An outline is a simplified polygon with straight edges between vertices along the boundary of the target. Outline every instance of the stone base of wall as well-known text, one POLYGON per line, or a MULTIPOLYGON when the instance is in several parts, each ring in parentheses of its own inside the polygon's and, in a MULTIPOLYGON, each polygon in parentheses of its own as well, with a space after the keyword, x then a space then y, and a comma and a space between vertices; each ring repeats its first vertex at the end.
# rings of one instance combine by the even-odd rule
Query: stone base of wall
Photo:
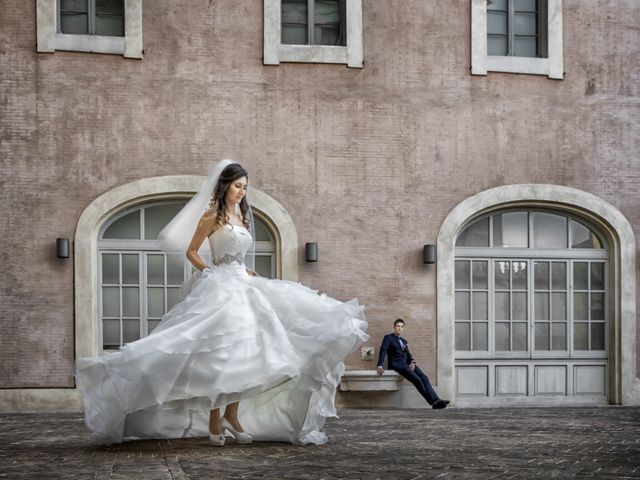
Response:
POLYGON ((83 406, 82 399, 77 389, 53 389, 10 389, 0 390, 0 412, 6 413, 11 412, 83 412, 83 406))
MULTIPOLYGON (((336 407, 341 408, 432 408, 428 404, 411 384, 404 382, 403 387, 397 391, 338 391, 335 398, 336 407)), ((437 387, 434 387, 437 392, 437 387)))

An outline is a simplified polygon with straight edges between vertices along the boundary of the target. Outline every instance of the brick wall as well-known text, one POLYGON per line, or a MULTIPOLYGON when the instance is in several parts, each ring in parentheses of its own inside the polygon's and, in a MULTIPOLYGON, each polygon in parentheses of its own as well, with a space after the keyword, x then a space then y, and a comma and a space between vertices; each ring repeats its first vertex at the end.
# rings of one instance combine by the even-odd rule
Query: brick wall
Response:
MULTIPOLYGON (((251 183, 282 203, 295 221, 300 241, 318 241, 320 259, 317 264, 301 264, 301 282, 344 300, 357 296, 365 306, 375 347, 398 316, 405 318, 413 353, 429 375, 435 376, 435 268, 421 265, 421 245, 434 242, 443 219, 459 201, 488 188, 513 183, 548 183, 572 186, 600 196, 624 213, 640 236, 639 89, 640 4, 633 0, 610 2, 608 9, 596 0, 564 0, 565 80, 557 81, 540 76, 490 73, 487 77, 470 76, 470 2, 393 2, 363 1, 365 68, 353 70, 340 65, 284 64, 266 67, 262 63, 262 1, 146 1, 143 16, 144 60, 129 60, 118 56, 63 52, 36 54, 35 2, 9 2, 0 14, 0 151, 1 257, 4 274, 0 280, 0 388, 73 386, 73 262, 55 258, 55 237, 73 237, 80 213, 94 198, 118 185, 149 176, 205 173, 205 165, 220 158, 232 157, 249 169, 251 183)), ((347 363, 354 368, 372 368, 355 354, 347 363)))

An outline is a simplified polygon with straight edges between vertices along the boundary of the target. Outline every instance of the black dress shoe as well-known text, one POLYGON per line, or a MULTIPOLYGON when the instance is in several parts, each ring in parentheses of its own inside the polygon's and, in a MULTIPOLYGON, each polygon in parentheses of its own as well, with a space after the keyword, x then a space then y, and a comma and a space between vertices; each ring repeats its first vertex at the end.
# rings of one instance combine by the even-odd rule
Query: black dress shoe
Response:
POLYGON ((432 406, 433 409, 443 409, 447 407, 447 406, 450 402, 447 400, 446 400, 439 399, 435 401, 432 406))

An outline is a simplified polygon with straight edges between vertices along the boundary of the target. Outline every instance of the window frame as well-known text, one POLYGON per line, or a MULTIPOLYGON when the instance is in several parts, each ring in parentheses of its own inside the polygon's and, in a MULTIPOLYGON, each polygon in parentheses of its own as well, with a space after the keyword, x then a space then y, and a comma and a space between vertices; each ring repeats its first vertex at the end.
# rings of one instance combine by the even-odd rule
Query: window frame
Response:
MULTIPOLYGON (((310 46, 315 45, 326 45, 324 44, 319 44, 315 43, 316 31, 315 33, 317 23, 314 21, 309 21, 315 18, 315 0, 304 0, 307 4, 307 20, 306 24, 307 36, 308 43, 306 45, 310 46)), ((347 0, 339 0, 339 6, 340 6, 341 14, 346 13, 346 4, 347 0), (340 4, 343 4, 345 9, 343 13, 340 4)), ((343 29, 342 25, 344 25, 344 34, 346 38, 346 26, 345 22, 341 22, 339 30, 339 36, 343 29)), ((345 45, 334 45, 337 46, 346 46, 346 42, 345 45)), ((281 33, 282 31, 282 21, 281 23, 281 33)), ((283 44, 284 45, 292 45, 290 44, 283 44)))
POLYGON ((535 57, 497 56, 487 54, 487 0, 471 0, 471 75, 485 75, 489 72, 520 73, 524 74, 545 75, 553 79, 563 79, 564 74, 563 65, 563 24, 562 20, 563 0, 547 0, 547 22, 539 21, 543 28, 546 24, 547 39, 546 44, 547 58, 535 57))
MULTIPOLYGON (((467 248, 461 253, 456 250, 455 261, 471 262, 488 261, 489 265, 487 310, 488 316, 487 324, 488 350, 457 350, 454 345, 455 358, 461 360, 475 359, 492 360, 514 359, 523 360, 556 359, 599 359, 608 358, 610 351, 610 332, 611 326, 610 295, 613 288, 610 284, 609 261, 603 258, 596 259, 579 256, 560 258, 551 258, 543 254, 530 256, 526 258, 506 255, 497 255, 493 256, 475 255, 471 248, 467 248), (501 259, 508 261, 523 261, 527 263, 528 288, 527 293, 527 350, 495 350, 495 324, 508 322, 511 328, 515 320, 495 320, 495 295, 497 291, 492 273, 495 262, 501 259), (546 321, 549 325, 553 323, 564 323, 566 327, 566 348, 562 350, 535 350, 535 325, 538 321, 534 317, 535 290, 534 285, 534 265, 535 261, 550 262, 562 262, 567 264, 567 274, 566 307, 567 317, 565 322, 550 319, 546 321), (596 293, 604 293, 604 320, 576 320, 574 316, 574 295, 576 291, 573 285, 573 266, 575 262, 600 263, 604 265, 604 281, 605 289, 596 293), (589 350, 576 350, 574 344, 574 326, 576 322, 588 324, 589 350), (591 347, 591 323, 604 323, 604 350, 594 350, 591 347)), ((470 324, 470 346, 472 349, 472 326, 475 320, 454 319, 454 323, 470 324)), ((455 288, 454 293, 473 290, 455 288)), ((469 309, 474 310, 470 299, 469 309)), ((517 319, 514 323, 523 323, 517 319)), ((477 322, 485 323, 484 319, 477 322)), ((592 289, 588 289, 589 295, 592 289)))
POLYGON ((281 40, 281 0, 264 0, 264 51, 263 64, 268 65, 278 65, 282 62, 344 64, 352 68, 363 68, 362 0, 346 0, 346 30, 347 46, 311 45, 301 45, 283 44, 281 40))
POLYGON ((122 55, 126 58, 143 59, 142 33, 142 0, 124 0, 124 37, 59 33, 59 0, 36 0, 37 31, 37 52, 44 53, 52 53, 59 50, 122 55))
MULTIPOLYGON (((528 58, 547 58, 548 54, 548 48, 547 44, 548 40, 547 9, 547 5, 546 0, 537 0, 538 4, 535 12, 536 18, 536 35, 516 35, 514 30, 515 16, 517 12, 514 3, 515 0, 506 0, 507 2, 507 47, 508 53, 506 56, 512 57, 517 56, 513 54, 515 46, 516 37, 521 36, 536 37, 536 49, 540 54, 533 57, 525 57, 528 58)), ((487 16, 490 10, 487 7, 487 16)), ((487 33, 487 37, 491 34, 487 33)))
MULTIPOLYGON (((96 26, 96 0, 87 0, 88 33, 88 35, 95 36, 96 26)), ((60 0, 56 0, 56 33, 62 33, 61 31, 62 11, 60 5, 60 0)), ((123 8, 122 12, 123 24, 123 29, 124 31, 125 13, 124 8, 125 0, 123 0, 123 8)), ((124 35, 109 35, 112 37, 123 37, 124 35)))
POLYGON ((544 250, 546 255, 556 258, 564 257, 566 251, 580 251, 582 256, 592 258, 608 258, 607 251, 611 248, 601 230, 588 220, 565 212, 549 208, 529 207, 520 207, 516 206, 497 210, 472 218, 465 224, 456 237, 456 250, 464 251, 471 248, 474 252, 483 251, 483 256, 493 256, 497 248, 507 256, 512 255, 527 257, 531 255, 531 250, 544 250), (527 247, 512 247, 494 246, 494 216, 511 213, 527 213, 527 247), (567 247, 532 247, 533 240, 534 222, 533 216, 536 213, 550 214, 566 218, 567 247), (488 246, 469 246, 457 245, 457 241, 463 232, 472 225, 488 218, 488 246), (573 233, 571 227, 571 221, 575 221, 594 233, 602 244, 602 248, 595 248, 573 247, 573 233))
MULTIPOLYGON (((610 246, 602 230, 586 219, 569 213, 548 208, 530 207, 510 207, 491 211, 468 220, 457 235, 454 244, 454 269, 456 261, 472 262, 477 261, 489 261, 488 296, 488 350, 456 350, 454 337, 454 354, 456 359, 488 359, 492 360, 511 359, 595 359, 608 358, 610 351, 612 320, 610 297, 614 287, 611 283, 609 269, 610 246), (528 335, 527 341, 528 347, 527 352, 523 355, 522 351, 495 351, 495 297, 496 289, 492 273, 494 262, 501 259, 512 261, 518 258, 528 263, 527 315, 528 335), (534 306, 535 289, 534 274, 534 265, 536 261, 566 263, 567 287, 566 309, 567 313, 566 350, 536 350, 534 342, 535 329, 534 306), (604 265, 604 326, 605 350, 591 350, 591 319, 577 321, 587 323, 589 334, 589 350, 575 350, 574 345, 574 303, 573 266, 575 262, 600 263, 604 265), (528 247, 493 247, 493 216, 515 212, 528 212, 528 247), (532 247, 533 227, 533 213, 547 213, 567 218, 567 248, 555 248, 532 247), (455 245, 460 234, 473 224, 488 218, 489 247, 459 246, 455 245), (571 220, 583 225, 595 234, 602 243, 602 248, 572 248, 571 220)), ((464 290, 456 287, 454 282, 454 305, 456 292, 464 290)), ((457 320, 454 315, 454 322, 466 322, 466 319, 457 320)), ((554 323, 550 315, 548 324, 554 323)), ((587 290, 590 294, 592 290, 590 286, 587 290)))
MULTIPOLYGON (((178 285, 167 283, 166 257, 172 253, 163 251, 157 239, 145 239, 146 208, 178 203, 185 204, 187 200, 179 198, 147 201, 130 206, 112 215, 103 223, 98 231, 97 238, 97 317, 98 354, 114 351, 119 349, 123 344, 123 322, 127 319, 122 310, 123 301, 122 288, 134 286, 122 283, 122 269, 120 269, 120 277, 118 285, 107 284, 107 287, 118 287, 120 291, 120 313, 117 319, 120 323, 120 335, 121 345, 105 348, 103 337, 103 261, 103 254, 114 254, 120 257, 125 254, 138 254, 138 303, 139 339, 149 335, 148 320, 157 321, 157 315, 149 319, 148 302, 148 288, 164 288, 164 308, 165 312, 170 309, 168 301, 167 289, 173 289, 178 285), (104 239, 104 234, 111 226, 122 218, 136 211, 140 212, 138 216, 139 228, 139 238, 113 239, 104 239), (149 284, 148 279, 148 257, 155 255, 164 257, 165 266, 164 270, 165 280, 163 285, 149 284)), ((255 220, 261 222, 271 237, 271 241, 256 241, 255 250, 256 256, 265 256, 270 258, 272 274, 271 278, 282 278, 278 270, 279 260, 279 252, 278 241, 274 225, 254 209, 255 220)), ((183 265, 183 282, 190 278, 196 269, 185 258, 183 265)), ((205 262, 209 264, 212 257, 206 240, 201 248, 200 254, 205 262)), ((111 321, 117 318, 106 318, 111 321)))
POLYGON ((491 295, 491 286, 489 283, 491 278, 489 270, 491 267, 491 262, 484 258, 476 257, 456 257, 455 261, 469 262, 469 288, 463 288, 455 287, 454 296, 455 303, 455 294, 460 292, 469 293, 469 308, 470 318, 467 320, 454 319, 454 323, 463 323, 468 325, 469 331, 469 350, 456 350, 456 354, 461 353, 464 357, 475 358, 491 358, 493 349, 492 344, 492 329, 491 314, 493 307, 491 295), (473 266, 474 262, 483 262, 487 264, 487 285, 486 289, 474 288, 473 279, 473 266), (487 327, 487 349, 484 350, 474 349, 473 327, 474 323, 486 323, 487 327), (486 293, 487 297, 486 311, 487 315, 487 319, 475 319, 473 311, 473 298, 474 292, 479 292, 486 293))
MULTIPOLYGON (((486 189, 468 197, 453 206, 440 225, 437 237, 437 257, 438 267, 436 271, 437 375, 438 391, 455 401, 458 396, 456 388, 458 367, 465 363, 455 359, 453 323, 455 314, 453 274, 456 236, 469 221, 486 212, 509 207, 520 207, 543 206, 572 214, 595 225, 604 236, 610 249, 610 316, 610 355, 606 362, 595 362, 606 366, 607 372, 609 402, 615 404, 631 404, 640 402, 640 392, 636 378, 636 255, 637 248, 636 237, 629 221, 616 207, 596 195, 582 190, 561 185, 528 183, 505 185, 486 189)), ((593 360, 584 360, 584 364, 593 360)))

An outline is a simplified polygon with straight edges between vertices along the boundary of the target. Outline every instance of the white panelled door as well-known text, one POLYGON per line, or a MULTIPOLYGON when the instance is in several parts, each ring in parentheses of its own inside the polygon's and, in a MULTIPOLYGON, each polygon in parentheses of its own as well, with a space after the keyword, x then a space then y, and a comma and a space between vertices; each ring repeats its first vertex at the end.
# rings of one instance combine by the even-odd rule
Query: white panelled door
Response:
POLYGON ((607 250, 601 234, 582 220, 560 212, 530 209, 511 209, 483 216, 471 222, 459 235, 456 247, 455 291, 456 396, 458 404, 501 403, 519 404, 568 403, 606 403, 608 399, 609 305, 608 269, 607 250))

